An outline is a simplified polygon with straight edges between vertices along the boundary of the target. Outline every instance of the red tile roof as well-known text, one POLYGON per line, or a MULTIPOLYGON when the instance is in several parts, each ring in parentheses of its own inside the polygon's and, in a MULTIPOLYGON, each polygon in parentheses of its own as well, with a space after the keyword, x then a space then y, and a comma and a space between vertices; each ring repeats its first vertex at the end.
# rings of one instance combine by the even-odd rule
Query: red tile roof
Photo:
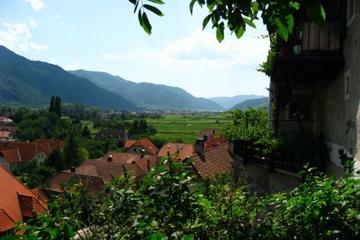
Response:
POLYGON ((233 159, 229 152, 229 146, 228 142, 223 144, 205 151, 203 157, 196 155, 191 156, 191 158, 194 162, 194 166, 200 177, 203 178, 212 177, 218 174, 232 171, 232 163, 233 159))
POLYGON ((64 142, 55 140, 43 140, 39 139, 34 142, 0 142, 0 151, 7 161, 12 164, 18 164, 30 161, 35 158, 37 154, 44 153, 47 155, 54 149, 62 149, 64 146, 64 142))
POLYGON ((182 161, 186 159, 195 153, 195 149, 194 145, 190 144, 176 143, 167 143, 161 148, 158 154, 159 157, 164 157, 168 156, 168 153, 170 153, 170 155, 174 157, 174 159, 182 161))
POLYGON ((24 217, 32 217, 42 212, 47 210, 47 200, 38 195, 35 194, 22 183, 14 176, 9 172, 0 166, 0 191, 1 195, 0 200, 0 233, 9 230, 13 228, 15 222, 22 222, 24 217))
POLYGON ((37 143, 45 150, 47 154, 50 154, 53 150, 58 149, 63 149, 65 145, 64 141, 57 140, 43 139, 37 139, 32 142, 37 143))
POLYGON ((82 183, 87 190, 93 192, 100 192, 102 189, 104 185, 102 178, 98 176, 86 175, 80 173, 76 173, 63 171, 56 176, 51 180, 46 188, 48 190, 50 190, 54 192, 62 192, 63 184, 65 184, 73 181, 78 183, 82 183))
POLYGON ((204 144, 204 146, 205 150, 212 149, 210 148, 216 147, 223 144, 227 142, 226 138, 224 136, 220 135, 214 135, 209 138, 208 139, 204 144))
POLYGON ((139 146, 145 149, 149 154, 156 155, 159 150, 148 138, 143 138, 139 140, 126 140, 125 145, 124 143, 124 148, 127 149, 128 149, 134 146, 139 146))
POLYGON ((156 156, 147 155, 143 156, 137 154, 123 153, 111 152, 101 158, 93 160, 88 160, 78 167, 74 169, 76 171, 66 170, 51 180, 48 189, 54 191, 61 191, 61 184, 69 181, 75 179, 75 180, 84 182, 85 186, 91 191, 100 191, 105 183, 109 183, 114 177, 118 177, 124 175, 124 170, 126 170, 137 179, 139 179, 146 175, 149 169, 155 166, 158 160, 156 156))

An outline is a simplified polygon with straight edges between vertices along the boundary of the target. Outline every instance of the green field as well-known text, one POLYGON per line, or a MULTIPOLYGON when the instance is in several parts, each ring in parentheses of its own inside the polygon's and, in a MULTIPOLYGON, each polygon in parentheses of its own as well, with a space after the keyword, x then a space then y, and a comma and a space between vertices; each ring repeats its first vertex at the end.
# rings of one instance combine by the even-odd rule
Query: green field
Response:
POLYGON ((176 142, 181 141, 185 143, 194 143, 199 132, 205 128, 214 128, 220 130, 224 127, 225 123, 230 122, 224 116, 220 115, 197 116, 191 115, 167 115, 160 119, 146 119, 149 125, 154 126, 157 130, 157 134, 154 136, 165 140, 168 142, 176 142))

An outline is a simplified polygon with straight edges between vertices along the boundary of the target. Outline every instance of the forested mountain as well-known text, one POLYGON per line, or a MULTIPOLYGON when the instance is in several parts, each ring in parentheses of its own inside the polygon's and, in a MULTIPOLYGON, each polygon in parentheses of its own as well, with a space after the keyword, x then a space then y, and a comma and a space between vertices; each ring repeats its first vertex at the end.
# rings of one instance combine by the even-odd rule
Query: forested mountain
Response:
POLYGON ((239 109, 244 110, 251 107, 252 108, 268 108, 269 106, 269 98, 267 97, 262 97, 264 98, 260 98, 248 100, 242 102, 234 106, 232 109, 239 109))
POLYGON ((3 104, 15 104, 33 106, 42 106, 48 104, 51 96, 60 96, 65 103, 75 103, 98 106, 106 109, 127 110, 134 110, 138 109, 135 105, 122 97, 106 90, 100 88, 88 80, 69 73, 58 66, 44 62, 38 61, 32 61, 16 54, 3 46, 0 46, 0 102, 3 104))
POLYGON ((235 105, 247 100, 255 99, 264 97, 265 96, 255 95, 236 95, 238 96, 228 97, 218 97, 208 98, 212 101, 218 104, 224 108, 227 109, 229 109, 235 106, 235 105))
POLYGON ((98 86, 102 88, 117 94, 136 104, 137 106, 152 109, 161 109, 184 110, 220 111, 224 109, 219 105, 205 98, 198 98, 193 96, 181 88, 149 83, 137 83, 125 80, 120 77, 111 75, 107 73, 82 70, 70 71, 77 76, 87 78, 98 86))

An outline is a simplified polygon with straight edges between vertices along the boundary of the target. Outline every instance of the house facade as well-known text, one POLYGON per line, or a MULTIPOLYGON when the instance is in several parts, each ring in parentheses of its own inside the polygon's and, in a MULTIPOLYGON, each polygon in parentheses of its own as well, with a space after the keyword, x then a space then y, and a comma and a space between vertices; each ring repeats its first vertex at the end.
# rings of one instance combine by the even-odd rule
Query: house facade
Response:
POLYGON ((360 70, 359 66, 360 52, 360 2, 356 0, 322 0, 327 16, 325 25, 320 27, 306 18, 306 13, 300 12, 296 17, 296 24, 292 35, 287 43, 277 41, 276 55, 271 74, 270 93, 270 118, 272 127, 278 136, 286 136, 295 132, 302 132, 324 141, 327 147, 330 162, 327 166, 326 170, 329 174, 340 175, 344 174, 344 166, 340 159, 340 153, 355 160, 355 168, 360 170, 360 148, 360 70))

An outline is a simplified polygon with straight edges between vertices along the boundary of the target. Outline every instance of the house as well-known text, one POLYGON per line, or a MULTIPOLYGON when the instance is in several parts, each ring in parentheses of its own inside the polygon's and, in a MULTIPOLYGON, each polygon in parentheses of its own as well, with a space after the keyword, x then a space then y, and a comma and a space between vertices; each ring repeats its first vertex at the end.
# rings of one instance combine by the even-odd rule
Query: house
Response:
POLYGON ((122 129, 114 129, 106 128, 108 129, 103 129, 98 132, 97 133, 95 137, 97 138, 95 139, 116 139, 120 142, 124 142, 126 141, 128 137, 126 131, 122 129))
POLYGON ((0 125, 5 125, 13 123, 13 120, 10 118, 6 116, 0 116, 0 125))
POLYGON ((59 140, 45 139, 36 139, 32 142, 37 144, 42 147, 41 148, 45 150, 47 155, 51 153, 54 149, 63 150, 65 145, 64 141, 59 140))
POLYGON ((195 147, 193 144, 173 143, 167 143, 161 148, 158 154, 158 157, 166 157, 169 155, 173 157, 175 159, 181 161, 187 159, 195 153, 195 147))
POLYGON ((217 146, 213 147, 209 149, 205 149, 198 151, 198 153, 189 157, 193 160, 193 165, 196 172, 201 179, 210 178, 208 177, 213 177, 218 174, 227 173, 232 174, 233 169, 232 168, 233 159, 229 151, 229 143, 226 142, 217 146))
POLYGON ((216 129, 207 128, 202 131, 201 131, 199 135, 198 134, 197 142, 202 142, 204 145, 204 147, 206 150, 223 144, 227 142, 226 138, 222 135, 218 133, 216 129))
POLYGON ((41 192, 37 189, 31 190, 29 189, 13 175, 7 170, 4 167, 0 166, 0 191, 1 195, 0 200, 0 237, 4 236, 14 231, 15 223, 21 223, 27 219, 35 217, 48 209, 47 200, 41 192))
POLYGON ((326 23, 321 27, 312 22, 306 17, 306 13, 300 11, 295 17, 294 31, 286 43, 278 40, 275 48, 276 54, 271 73, 270 94, 270 116, 271 124, 275 134, 279 136, 286 136, 296 132, 303 132, 314 137, 320 136, 327 146, 330 163, 326 166, 326 170, 329 174, 340 175, 345 171, 339 155, 355 158, 355 168, 360 169, 360 140, 359 136, 360 122, 360 69, 359 65, 360 51, 360 2, 356 0, 323 0, 322 2, 326 11, 326 23))
POLYGON ((0 141, 14 141, 14 136, 12 132, 8 131, 0 131, 0 141))
POLYGON ((126 140, 126 141, 124 145, 125 150, 129 153, 133 153, 142 154, 140 153, 146 154, 155 155, 158 153, 159 149, 147 138, 143 138, 139 140, 130 140, 132 139, 126 140))
POLYGON ((61 185, 71 181, 75 181, 82 182, 86 188, 93 192, 98 192, 102 190, 104 184, 109 183, 115 177, 123 176, 126 171, 138 180, 145 176, 157 163, 158 159, 156 156, 127 153, 109 152, 108 154, 98 159, 86 161, 78 167, 63 171, 50 181, 46 190, 54 192, 62 192, 61 185))
POLYGON ((41 162, 45 161, 47 157, 51 152, 52 150, 57 149, 62 149, 65 143, 61 141, 51 140, 40 140, 40 139, 34 142, 0 142, 0 165, 4 167, 9 170, 13 170, 15 168, 20 165, 28 162, 34 160, 41 162))

